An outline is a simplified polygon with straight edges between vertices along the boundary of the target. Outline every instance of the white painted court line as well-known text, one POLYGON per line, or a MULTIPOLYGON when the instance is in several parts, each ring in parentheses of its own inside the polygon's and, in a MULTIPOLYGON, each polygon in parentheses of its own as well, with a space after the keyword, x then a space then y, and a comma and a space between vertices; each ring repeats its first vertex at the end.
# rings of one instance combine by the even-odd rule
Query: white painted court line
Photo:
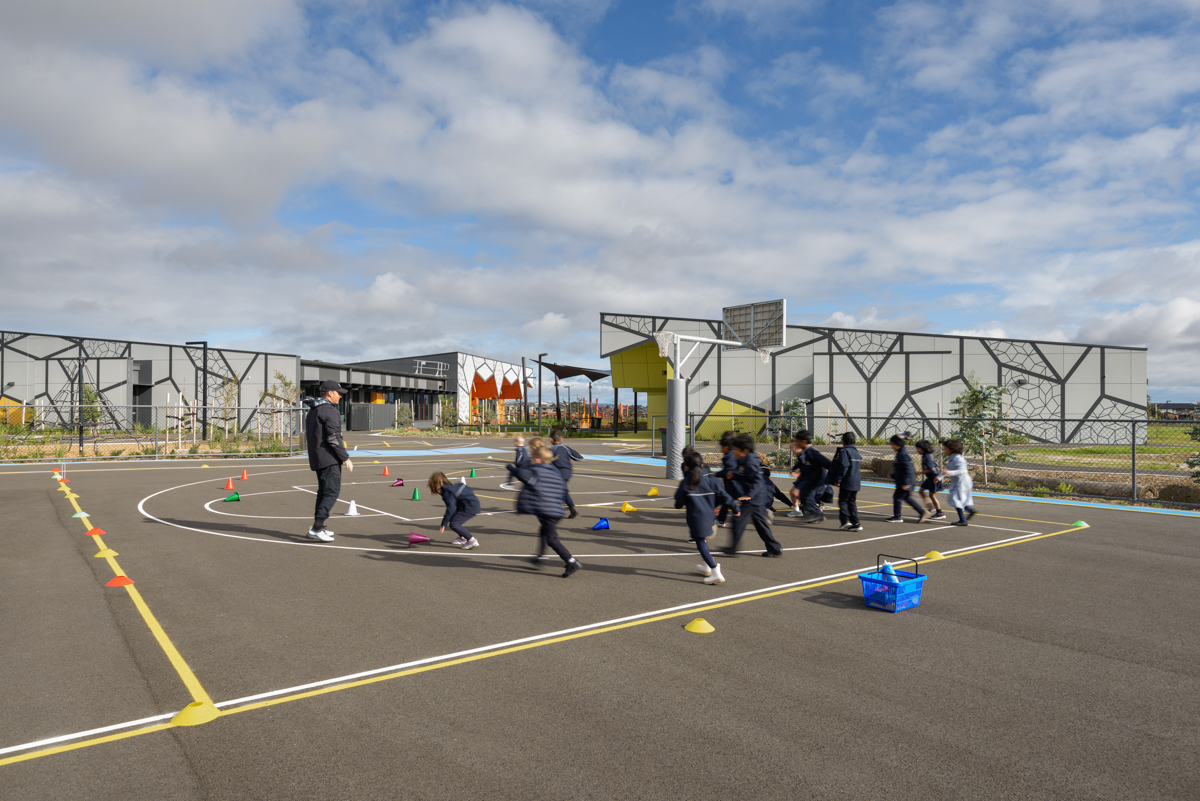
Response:
MULTIPOLYGON (((348 682, 367 677, 511 647, 670 613, 778 591, 850 576, 875 569, 875 564, 866 567, 738 593, 717 596, 708 599, 546 633, 403 663, 219 702, 215 704, 218 708, 230 707, 316 688, 348 682)), ((161 715, 7 747, 0 749, 0 755, 68 741, 170 719, 176 712, 161 715)), ((967 546, 941 552, 947 556, 962 552, 1028 539, 1041 534, 1027 534, 1023 536, 967 546)))
MULTIPOLYGON (((356 504, 357 507, 371 512, 375 512, 379 515, 389 516, 407 522, 411 522, 410 519, 391 513, 356 504)), ((293 486, 293 489, 312 494, 317 495, 316 491, 311 490, 298 486, 293 486)), ((337 502, 349 505, 352 501, 339 498, 337 502)))

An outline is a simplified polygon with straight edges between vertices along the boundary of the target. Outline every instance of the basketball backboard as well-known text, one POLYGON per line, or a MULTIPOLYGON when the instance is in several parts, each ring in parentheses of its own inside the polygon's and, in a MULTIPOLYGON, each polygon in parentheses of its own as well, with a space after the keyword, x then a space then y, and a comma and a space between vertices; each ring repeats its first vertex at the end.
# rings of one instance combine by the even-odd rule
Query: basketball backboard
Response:
MULTIPOLYGON (((781 299, 723 308, 723 336, 743 342, 742 347, 759 350, 786 346, 786 300, 781 299)), ((726 350, 739 349, 732 346, 726 346, 726 350)))

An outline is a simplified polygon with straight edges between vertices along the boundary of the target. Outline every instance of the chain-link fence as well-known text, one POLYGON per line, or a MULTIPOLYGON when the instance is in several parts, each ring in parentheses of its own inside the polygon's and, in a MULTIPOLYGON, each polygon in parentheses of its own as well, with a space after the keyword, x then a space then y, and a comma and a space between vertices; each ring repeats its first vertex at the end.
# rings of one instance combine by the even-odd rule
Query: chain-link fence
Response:
MULTIPOLYGON (((846 432, 854 432, 867 477, 890 478, 894 454, 888 439, 895 435, 904 436, 913 455, 918 441, 928 441, 940 466, 946 461, 939 441, 952 438, 962 441, 977 489, 1047 496, 1091 497, 1147 504, 1200 505, 1200 422, 1187 420, 1019 418, 981 419, 945 418, 890 419, 884 426, 878 419, 768 414, 742 414, 720 417, 689 414, 687 439, 710 463, 719 461, 719 439, 726 430, 753 435, 761 458, 775 469, 788 469, 793 461, 788 444, 794 431, 809 429, 814 446, 830 457, 846 432)), ((652 455, 662 456, 664 443, 657 438, 652 444, 652 455)))
POLYGON ((56 405, 0 405, 0 462, 38 462, 85 459, 167 458, 294 455, 304 450, 302 408, 281 405, 252 407, 198 407, 176 404, 168 406, 56 405))

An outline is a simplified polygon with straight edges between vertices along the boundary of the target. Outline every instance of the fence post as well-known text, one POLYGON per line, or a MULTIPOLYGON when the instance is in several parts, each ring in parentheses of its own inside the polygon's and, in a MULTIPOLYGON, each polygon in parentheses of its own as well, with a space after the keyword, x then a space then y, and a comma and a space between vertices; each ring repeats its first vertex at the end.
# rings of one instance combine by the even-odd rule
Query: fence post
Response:
POLYGON ((1131 499, 1136 505, 1138 499, 1137 486, 1137 420, 1132 420, 1131 425, 1131 499))

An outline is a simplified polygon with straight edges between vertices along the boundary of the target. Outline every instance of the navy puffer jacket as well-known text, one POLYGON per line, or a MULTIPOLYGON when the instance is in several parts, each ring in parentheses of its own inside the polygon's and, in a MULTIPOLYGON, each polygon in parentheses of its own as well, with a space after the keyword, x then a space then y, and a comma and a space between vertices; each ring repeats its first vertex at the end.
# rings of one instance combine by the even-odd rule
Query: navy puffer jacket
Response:
POLYGON ((529 514, 544 518, 559 519, 563 517, 563 505, 567 486, 560 472, 553 464, 531 463, 515 470, 514 475, 525 484, 517 497, 517 514, 529 514))
POLYGON ((718 478, 705 467, 701 467, 703 474, 695 488, 690 486, 690 476, 686 473, 675 494, 675 508, 686 508, 686 518, 692 539, 703 539, 711 535, 715 519, 715 508, 725 505, 733 505, 733 499, 724 489, 718 478))
POLYGON ((441 496, 447 508, 441 524, 442 529, 448 525, 450 521, 456 514, 461 512, 473 515, 480 514, 481 506, 477 497, 471 488, 464 483, 454 484, 447 483, 443 485, 441 496))

